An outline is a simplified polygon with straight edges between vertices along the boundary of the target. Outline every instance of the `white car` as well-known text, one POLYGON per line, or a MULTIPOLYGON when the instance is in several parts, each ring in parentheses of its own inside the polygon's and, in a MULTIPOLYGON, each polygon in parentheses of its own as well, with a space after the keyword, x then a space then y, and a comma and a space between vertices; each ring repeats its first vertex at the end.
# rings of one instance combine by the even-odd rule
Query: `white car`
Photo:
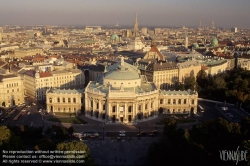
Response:
POLYGON ((125 134, 125 131, 123 130, 122 131, 118 131, 120 132, 118 133, 125 134))
POLYGON ((122 133, 120 134, 118 135, 120 136, 126 136, 126 134, 122 133))
POLYGON ((230 113, 226 113, 227 116, 231 118, 235 117, 230 113))

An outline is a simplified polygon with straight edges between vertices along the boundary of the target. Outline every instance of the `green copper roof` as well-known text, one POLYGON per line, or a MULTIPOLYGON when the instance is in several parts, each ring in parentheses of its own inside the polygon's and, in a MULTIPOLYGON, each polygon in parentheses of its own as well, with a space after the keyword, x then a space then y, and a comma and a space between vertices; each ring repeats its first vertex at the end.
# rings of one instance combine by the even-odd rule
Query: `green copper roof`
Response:
POLYGON ((211 45, 214 47, 218 46, 218 40, 215 38, 213 38, 211 42, 211 45))
POLYGON ((131 71, 127 68, 123 66, 119 67, 121 68, 117 68, 117 69, 106 73, 105 75, 105 79, 118 80, 129 80, 140 79, 140 77, 139 73, 132 71, 131 71))
POLYGON ((110 38, 112 40, 119 40, 119 36, 116 34, 112 34, 110 38))

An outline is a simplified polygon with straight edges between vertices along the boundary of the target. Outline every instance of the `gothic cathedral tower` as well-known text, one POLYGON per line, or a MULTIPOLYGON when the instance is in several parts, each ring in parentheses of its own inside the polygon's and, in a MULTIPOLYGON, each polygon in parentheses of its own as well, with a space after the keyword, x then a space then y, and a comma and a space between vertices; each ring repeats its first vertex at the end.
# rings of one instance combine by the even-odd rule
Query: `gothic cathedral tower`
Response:
POLYGON ((136 12, 136 17, 134 25, 133 36, 134 37, 138 37, 139 35, 139 31, 137 18, 137 14, 136 12))

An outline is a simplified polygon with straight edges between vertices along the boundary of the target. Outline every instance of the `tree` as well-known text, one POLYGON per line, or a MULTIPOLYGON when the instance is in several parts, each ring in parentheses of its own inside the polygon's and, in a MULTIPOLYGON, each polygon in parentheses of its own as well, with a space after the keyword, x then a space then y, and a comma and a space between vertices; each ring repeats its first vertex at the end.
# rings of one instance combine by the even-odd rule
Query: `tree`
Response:
POLYGON ((214 82, 214 84, 216 89, 226 89, 226 83, 224 79, 225 78, 219 77, 221 76, 216 76, 214 82))
POLYGON ((250 152, 249 154, 250 148, 250 140, 246 140, 242 142, 240 147, 243 148, 241 149, 248 152, 246 158, 247 156, 246 161, 247 159, 247 164, 250 165, 250 152))
POLYGON ((196 79, 196 81, 200 87, 204 89, 205 88, 208 86, 208 78, 207 74, 204 70, 200 70, 197 74, 196 79))
MULTIPOLYGON (((69 142, 64 142, 57 144, 56 149, 62 151, 67 151, 71 152, 66 154, 70 156, 73 155, 84 155, 84 157, 80 158, 75 158, 73 159, 84 160, 86 165, 94 165, 94 163, 93 159, 90 158, 90 151, 86 144, 80 141, 73 141, 69 142), (83 153, 76 154, 72 152, 74 151, 85 152, 83 153)), ((70 160, 71 158, 72 157, 67 158, 70 160)))
POLYGON ((185 80, 185 84, 184 85, 185 89, 187 89, 196 90, 196 86, 197 84, 195 80, 195 77, 193 76, 189 76, 191 77, 187 77, 185 80))
POLYGON ((177 83, 175 87, 175 90, 181 90, 181 91, 185 90, 184 84, 181 83, 177 83))
POLYGON ((56 146, 55 147, 54 141, 53 143, 50 139, 46 138, 41 139, 38 143, 34 148, 34 149, 38 151, 39 150, 54 150, 56 146))
POLYGON ((71 137, 72 135, 75 130, 73 126, 72 126, 68 128, 68 135, 69 133, 71 137))
POLYGON ((2 150, 23 150, 24 148, 23 144, 19 137, 16 136, 11 130, 6 127, 8 126, 0 126, 0 150, 2 153, 2 150))
POLYGON ((168 136, 169 139, 170 137, 170 140, 172 136, 173 137, 177 127, 177 124, 175 119, 168 119, 165 121, 164 128, 164 134, 168 136))

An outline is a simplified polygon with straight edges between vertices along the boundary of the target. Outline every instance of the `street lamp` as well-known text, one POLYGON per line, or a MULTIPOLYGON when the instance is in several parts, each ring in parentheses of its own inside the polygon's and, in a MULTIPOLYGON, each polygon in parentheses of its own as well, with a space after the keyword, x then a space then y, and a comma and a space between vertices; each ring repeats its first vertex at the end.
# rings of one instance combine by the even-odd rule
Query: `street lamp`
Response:
POLYGON ((42 121, 43 127, 44 129, 44 124, 43 113, 42 114, 42 121))
POLYGON ((104 121, 103 123, 103 141, 104 139, 104 121))

